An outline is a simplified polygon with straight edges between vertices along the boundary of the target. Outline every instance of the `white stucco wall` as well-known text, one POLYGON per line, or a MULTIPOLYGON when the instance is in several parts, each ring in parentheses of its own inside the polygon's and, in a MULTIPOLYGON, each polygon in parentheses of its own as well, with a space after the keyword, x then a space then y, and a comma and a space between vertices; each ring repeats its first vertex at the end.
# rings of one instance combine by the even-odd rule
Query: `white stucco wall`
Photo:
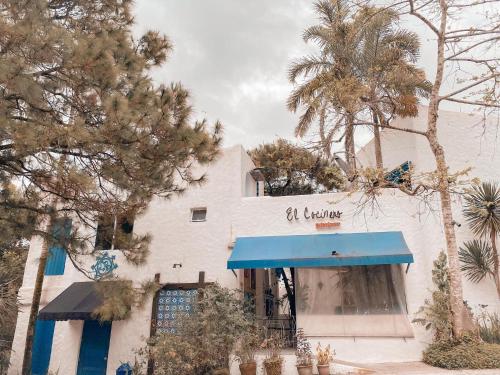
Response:
MULTIPOLYGON (((160 283, 194 283, 198 281, 199 271, 205 271, 205 282, 217 282, 231 288, 239 288, 239 282, 233 273, 226 269, 226 262, 230 254, 228 247, 234 236, 231 220, 233 213, 243 195, 256 193, 256 185, 248 172, 255 167, 241 146, 236 146, 222 150, 222 155, 210 166, 198 168, 194 174, 206 173, 207 182, 200 187, 191 187, 183 194, 168 200, 155 199, 145 213, 134 221, 134 233, 150 233, 152 237, 147 263, 139 267, 126 263, 120 251, 108 252, 117 257, 116 261, 119 266, 115 273, 121 277, 133 280, 137 286, 143 281, 152 280, 155 274, 160 273, 160 283), (203 222, 190 222, 191 208, 207 207, 207 220, 203 222), (181 263, 182 267, 172 268, 175 263, 181 263)), ((133 351, 141 346, 149 335, 152 297, 141 309, 136 309, 127 321, 113 322, 111 334, 107 373, 112 375, 121 362, 134 361, 133 351)), ((16 375, 20 373, 30 307, 42 243, 40 238, 32 238, 22 286, 20 290, 20 309, 13 346, 9 375, 16 375)), ((75 321, 56 322, 53 346, 49 369, 64 374, 75 374, 83 322, 75 321)), ((66 260, 64 276, 46 276, 40 304, 42 308, 72 283, 78 281, 89 281, 66 260)), ((92 257, 81 257, 82 266, 88 270, 95 261, 92 257)))
MULTIPOLYGON (((444 149, 446 159, 452 173, 472 167, 468 177, 478 177, 483 180, 500 180, 500 169, 496 167, 500 164, 499 118, 484 118, 480 114, 475 114, 446 111, 440 111, 438 119, 438 138, 444 149)), ((409 160, 413 162, 416 173, 431 171, 435 169, 435 161, 426 138, 421 135, 388 129, 383 129, 381 133, 381 142, 384 167, 390 170, 409 160)), ((427 126, 427 115, 428 107, 419 105, 419 116, 414 118, 397 118, 393 121, 392 125, 397 127, 425 131, 427 126)), ((357 153, 358 164, 364 167, 375 165, 375 155, 373 139, 357 153)))
MULTIPOLYGON (((431 279, 432 264, 438 254, 445 246, 440 217, 435 203, 432 211, 422 205, 418 199, 409 197, 394 189, 388 189, 377 200, 377 208, 366 207, 362 210, 359 202, 363 200, 360 194, 349 195, 344 193, 283 197, 243 198, 238 210, 240 214, 233 218, 234 229, 238 236, 257 236, 324 233, 340 233, 402 231, 406 241, 415 259, 406 276, 406 293, 410 322, 414 317, 416 312, 429 296, 433 287, 431 279), (341 226, 334 230, 316 230, 313 220, 305 220, 300 214, 305 205, 311 210, 332 209, 343 211, 341 226), (300 220, 289 222, 286 218, 287 207, 298 208, 300 220)), ((314 347, 319 340, 323 344, 331 343, 339 359, 356 362, 411 361, 420 359, 422 350, 430 341, 429 333, 420 327, 413 324, 415 339, 391 338, 336 338, 316 337, 312 338, 314 347)), ((487 304, 492 310, 500 311, 500 306, 493 283, 486 280, 478 284, 471 284, 464 279, 464 297, 472 307, 477 309, 479 304, 487 304)), ((465 225, 456 229, 459 241, 471 236, 465 225)), ((300 312, 297 318, 297 326, 300 327, 300 312)))
MULTIPOLYGON (((216 281, 230 288, 240 287, 240 282, 231 271, 226 269, 226 263, 231 253, 230 244, 239 236, 254 236, 346 232, 402 231, 415 260, 406 276, 406 292, 410 319, 430 294, 432 262, 445 244, 437 202, 431 202, 430 209, 416 198, 411 198, 395 190, 388 189, 379 197, 376 205, 359 205, 363 200, 359 194, 350 195, 343 193, 285 197, 256 197, 256 184, 248 173, 254 166, 243 148, 236 146, 225 150, 217 162, 208 167, 200 168, 199 173, 206 171, 208 180, 202 187, 193 187, 181 196, 167 200, 155 200, 141 217, 135 219, 134 232, 152 234, 151 252, 145 265, 138 267, 125 263, 119 252, 114 251, 119 267, 115 274, 133 280, 136 284, 153 278, 156 273, 161 273, 161 283, 197 283, 199 271, 205 271, 207 282, 216 281), (288 207, 295 207, 301 210, 305 205, 312 209, 333 208, 343 211, 340 227, 333 230, 317 230, 311 220, 287 221, 285 212, 288 207), (190 210, 196 207, 207 207, 207 220, 203 222, 190 222, 190 210), (181 268, 172 268, 175 263, 183 264, 181 268)), ((471 165, 475 176, 500 180, 500 169, 493 167, 500 162, 496 148, 498 141, 488 129, 483 139, 473 126, 477 120, 462 114, 444 113, 440 116, 440 136, 444 141, 450 164, 456 170, 471 165)), ((417 326, 413 326, 415 337, 411 339, 393 338, 338 338, 312 337, 313 343, 331 344, 340 359, 357 362, 402 361, 419 360, 422 350, 429 341, 429 333, 417 326)), ((134 352, 150 334, 151 297, 141 309, 135 309, 127 321, 113 322, 107 373, 112 375, 121 362, 134 361, 134 352)), ((412 160, 417 168, 427 171, 433 167, 433 161, 424 139, 411 135, 384 131, 382 141, 386 168, 392 168, 407 160, 412 160)), ((18 320, 9 375, 18 375, 20 371, 31 297, 42 243, 35 237, 31 244, 22 287, 20 291, 21 311, 18 320)), ((50 367, 52 371, 72 375, 76 373, 82 327, 82 321, 65 321, 56 323, 50 367)), ((464 297, 473 308, 485 303, 492 310, 500 311, 500 306, 493 283, 488 280, 473 285, 464 279, 464 297)), ((61 276, 49 276, 45 278, 41 307, 44 306, 73 282, 87 280, 67 261, 65 274, 61 276)), ((454 205, 456 219, 464 225, 456 229, 459 244, 473 237, 461 217, 461 205, 458 199, 454 205)), ((359 162, 365 166, 373 164, 373 145, 369 144, 357 154, 359 162)), ((422 118, 403 120, 402 126, 423 126, 422 118)), ((287 368, 293 369, 294 361, 292 356, 287 358, 287 368)), ((82 260, 89 270, 94 260, 87 258, 82 260)))

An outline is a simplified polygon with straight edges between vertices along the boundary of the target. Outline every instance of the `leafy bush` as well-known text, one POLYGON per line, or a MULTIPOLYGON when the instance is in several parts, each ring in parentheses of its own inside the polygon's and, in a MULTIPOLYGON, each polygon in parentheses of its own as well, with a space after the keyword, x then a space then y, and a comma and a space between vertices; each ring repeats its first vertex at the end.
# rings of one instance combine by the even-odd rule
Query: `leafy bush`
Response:
POLYGON ((241 292, 224 288, 217 284, 213 284, 200 291, 194 314, 184 316, 177 313, 176 333, 164 333, 158 334, 150 340, 147 347, 139 350, 143 367, 149 356, 155 363, 155 375, 201 375, 210 374, 219 369, 228 369, 230 355, 241 335, 252 327, 253 321, 246 313, 246 306, 241 296, 241 292))
POLYGON ((482 312, 477 320, 477 323, 481 339, 488 343, 496 344, 500 344, 500 315, 497 313, 482 312))
POLYGON ((183 337, 179 335, 167 334, 158 334, 151 338, 147 348, 142 348, 138 353, 143 360, 141 366, 137 363, 133 373, 145 374, 144 368, 146 365, 148 356, 154 359, 155 367, 154 375, 180 375, 201 374, 201 366, 204 365, 196 360, 200 352, 192 345, 192 342, 188 341, 183 337))
POLYGON ((297 366, 312 366, 312 358, 313 356, 311 346, 304 333, 303 328, 298 328, 296 335, 296 348, 297 366))
POLYGON ((450 299, 449 274, 447 263, 447 256, 442 250, 438 257, 434 262, 434 266, 432 272, 432 280, 436 287, 436 291, 433 291, 431 300, 426 300, 424 306, 421 307, 417 313, 418 317, 412 321, 424 326, 427 330, 431 329, 434 334, 434 341, 437 342, 444 340, 450 339, 452 336, 451 310, 450 299))
POLYGON ((255 362, 255 355, 258 349, 261 347, 263 334, 261 327, 259 327, 257 323, 253 323, 255 324, 250 324, 249 328, 244 331, 240 333, 240 339, 235 351, 235 356, 237 361, 242 364, 246 364, 250 363, 255 362))
POLYGON ((460 339, 452 339, 440 341, 432 344, 424 351, 423 356, 424 363, 434 366, 449 369, 485 369, 500 368, 500 345, 496 344, 483 343, 478 339, 471 335, 465 335, 460 339))
POLYGON ((335 350, 333 350, 333 355, 329 344, 323 349, 321 345, 321 343, 318 343, 316 350, 317 355, 316 356, 318 365, 329 365, 332 361, 333 363, 333 357, 336 353, 335 354, 335 350))
POLYGON ((264 361, 264 365, 266 369, 266 374, 281 374, 282 362, 283 364, 282 350, 284 346, 284 339, 281 333, 273 333, 268 337, 266 338, 262 344, 262 348, 266 350, 266 355, 264 361))

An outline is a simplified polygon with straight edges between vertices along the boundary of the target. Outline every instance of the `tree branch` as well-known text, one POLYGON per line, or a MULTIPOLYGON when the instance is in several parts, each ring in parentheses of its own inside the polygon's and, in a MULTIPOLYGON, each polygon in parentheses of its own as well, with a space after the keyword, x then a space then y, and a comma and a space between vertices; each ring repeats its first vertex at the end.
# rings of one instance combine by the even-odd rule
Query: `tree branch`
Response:
POLYGON ((483 78, 479 80, 475 81, 469 85, 450 93, 439 97, 438 101, 446 100, 449 98, 468 90, 482 83, 500 76, 500 73, 496 73, 491 75, 490 75, 483 78))
POLYGON ((479 106, 495 108, 500 108, 500 104, 494 103, 490 103, 478 101, 471 101, 462 99, 454 98, 444 98, 443 100, 460 103, 463 104, 479 106))
POLYGON ((439 31, 431 22, 415 9, 414 0, 408 0, 408 1, 410 8, 410 14, 415 16, 425 23, 435 34, 439 36, 439 31))

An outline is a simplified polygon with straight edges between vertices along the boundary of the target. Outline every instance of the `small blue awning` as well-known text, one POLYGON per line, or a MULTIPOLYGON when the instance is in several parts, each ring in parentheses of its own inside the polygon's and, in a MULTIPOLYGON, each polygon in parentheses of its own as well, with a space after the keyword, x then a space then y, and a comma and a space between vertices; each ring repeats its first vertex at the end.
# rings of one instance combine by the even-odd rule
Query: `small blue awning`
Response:
POLYGON ((227 265, 228 269, 269 268, 309 267, 327 267, 348 266, 413 263, 413 255, 409 250, 402 233, 398 231, 391 232, 347 233, 304 235, 249 237, 238 237, 227 265))

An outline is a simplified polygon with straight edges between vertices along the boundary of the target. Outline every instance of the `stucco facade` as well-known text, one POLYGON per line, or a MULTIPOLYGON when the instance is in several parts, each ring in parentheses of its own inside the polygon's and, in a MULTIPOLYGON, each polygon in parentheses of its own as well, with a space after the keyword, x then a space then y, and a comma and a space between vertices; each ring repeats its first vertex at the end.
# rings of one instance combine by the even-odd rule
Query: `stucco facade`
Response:
MULTIPOLYGON (((198 173, 207 172, 207 183, 170 200, 155 200, 144 214, 135 220, 134 232, 151 234, 150 254, 146 263, 139 267, 127 264, 116 250, 118 267, 114 274, 132 280, 137 285, 159 273, 161 284, 198 282, 199 271, 205 272, 205 282, 217 281, 224 286, 240 289, 243 285, 242 272, 233 272, 226 267, 235 238, 244 236, 401 231, 415 260, 404 275, 409 322, 430 293, 432 287, 431 274, 432 264, 437 255, 445 246, 438 200, 432 201, 425 205, 417 198, 407 196, 393 189, 387 189, 377 200, 377 205, 362 205, 363 199, 361 193, 351 194, 339 193, 286 197, 264 197, 262 183, 258 185, 249 172, 255 167, 243 148, 236 146, 224 150, 219 160, 198 173), (287 220, 286 211, 290 206, 301 210, 305 207, 315 210, 326 208, 342 211, 340 226, 328 229, 317 229, 315 223, 322 220, 308 220, 303 217, 293 221, 287 220), (206 222, 191 222, 191 208, 207 208, 206 222)), ((444 111, 440 116, 440 133, 452 170, 473 167, 472 174, 483 179, 500 181, 499 157, 495 146, 500 145, 490 126, 482 129, 478 118, 444 111)), ((430 340, 429 332, 412 323, 413 337, 311 337, 312 342, 330 343, 340 359, 355 362, 415 361, 420 359, 422 350, 430 340)), ((112 323, 106 374, 113 374, 121 362, 134 362, 134 352, 149 335, 152 306, 150 297, 142 308, 133 310, 129 319, 112 323)), ((432 170, 433 160, 425 140, 413 135, 382 131, 383 158, 387 168, 394 168, 409 159, 418 171, 432 170)), ((69 320, 56 322, 49 369, 60 374, 76 375, 83 321, 69 320)), ((29 312, 37 266, 42 244, 40 239, 34 238, 31 243, 26 269, 20 294, 21 307, 16 330, 9 375, 16 375, 20 373, 29 312)), ((480 303, 495 311, 500 311, 500 306, 493 282, 488 280, 473 284, 464 279, 464 297, 474 310, 480 303)), ((87 280, 67 261, 64 275, 45 277, 41 305, 45 306, 73 282, 87 280)), ((461 216, 461 203, 458 197, 453 204, 457 220, 464 225, 456 229, 459 244, 473 237, 461 216)), ((373 165, 374 151, 371 143, 358 152, 358 162, 364 166, 373 165)), ((424 107, 418 119, 398 121, 403 126, 423 127, 425 119, 424 107)), ((287 374, 293 374, 294 359, 290 356, 286 358, 287 374)), ((95 259, 84 259, 87 269, 94 263, 95 259)), ((297 315, 297 326, 301 326, 301 315, 297 315)))

